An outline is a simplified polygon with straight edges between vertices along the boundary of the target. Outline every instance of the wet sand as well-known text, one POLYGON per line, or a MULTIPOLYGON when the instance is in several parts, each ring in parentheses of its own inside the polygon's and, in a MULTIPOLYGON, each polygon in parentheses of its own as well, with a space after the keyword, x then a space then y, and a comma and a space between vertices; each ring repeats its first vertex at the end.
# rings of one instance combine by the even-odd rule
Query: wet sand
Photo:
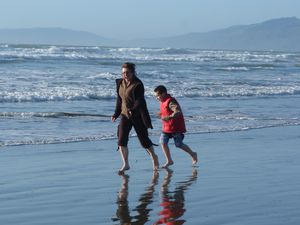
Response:
MULTIPOLYGON (((300 224, 300 172, 300 125, 291 127, 282 127, 227 133, 201 134, 187 134, 185 140, 190 147, 198 152, 199 162, 197 167, 191 167, 191 160, 187 154, 170 145, 174 163, 170 170, 160 169, 157 173, 153 173, 149 156, 140 146, 136 138, 131 138, 129 146, 131 169, 122 176, 116 174, 121 164, 120 154, 116 150, 116 141, 112 140, 66 144, 4 147, 0 148, 0 224, 11 225, 42 225, 46 224, 69 225, 133 224, 163 224, 168 221, 172 224, 207 224, 280 225, 284 224, 295 225, 300 224)), ((161 165, 165 162, 160 147, 155 148, 159 157, 161 165)), ((158 136, 152 136, 152 140, 157 143, 158 136)))

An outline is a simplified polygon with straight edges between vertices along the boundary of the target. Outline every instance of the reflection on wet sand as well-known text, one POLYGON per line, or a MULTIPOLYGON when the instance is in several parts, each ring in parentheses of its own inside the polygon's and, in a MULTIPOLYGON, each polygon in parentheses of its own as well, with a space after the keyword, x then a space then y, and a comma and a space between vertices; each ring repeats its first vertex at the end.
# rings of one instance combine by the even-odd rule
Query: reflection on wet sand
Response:
POLYGON ((171 181, 171 178, 173 174, 173 171, 169 169, 166 169, 166 174, 162 183, 161 188, 161 203, 160 205, 164 208, 160 212, 160 219, 155 222, 154 224, 180 225, 187 221, 183 219, 180 219, 184 214, 186 210, 184 206, 185 199, 184 194, 187 189, 191 185, 196 181, 197 177, 197 170, 195 169, 193 170, 192 175, 188 177, 188 179, 182 182, 177 182, 176 187, 174 191, 169 191, 169 185, 171 181))
POLYGON ((116 214, 117 218, 113 218, 112 220, 115 221, 119 221, 119 224, 124 225, 135 224, 140 225, 145 224, 148 220, 149 222, 149 212, 152 210, 148 208, 149 204, 153 202, 153 196, 155 189, 156 184, 157 186, 159 174, 156 170, 153 174, 151 181, 149 185, 145 190, 145 193, 144 193, 140 196, 139 201, 140 204, 135 207, 136 208, 131 211, 136 211, 138 215, 134 216, 130 216, 130 210, 128 204, 128 188, 129 176, 124 174, 119 176, 123 179, 122 180, 121 188, 119 192, 117 202, 116 202, 118 206, 116 214))
MULTIPOLYGON (((184 214, 186 210, 184 202, 185 202, 184 194, 187 189, 191 185, 196 181, 197 177, 197 170, 193 168, 192 175, 188 176, 187 179, 181 182, 176 182, 174 191, 170 191, 169 188, 173 174, 173 171, 169 169, 165 169, 166 174, 162 182, 161 187, 161 205, 162 209, 159 214, 159 219, 154 223, 155 225, 160 224, 177 225, 185 223, 187 221, 180 219, 184 214)), ((149 208, 149 204, 153 203, 153 196, 155 191, 155 187, 158 183, 158 179, 159 175, 158 172, 154 172, 151 180, 149 186, 145 187, 145 192, 140 196, 139 200, 139 204, 132 210, 129 209, 128 196, 129 188, 128 190, 129 176, 125 174, 120 175, 122 181, 120 190, 118 194, 117 203, 116 217, 112 218, 113 222, 118 222, 118 224, 125 225, 133 224, 142 225, 149 221, 149 214, 152 209, 149 208), (131 212, 134 212, 135 216, 131 216, 131 212)))

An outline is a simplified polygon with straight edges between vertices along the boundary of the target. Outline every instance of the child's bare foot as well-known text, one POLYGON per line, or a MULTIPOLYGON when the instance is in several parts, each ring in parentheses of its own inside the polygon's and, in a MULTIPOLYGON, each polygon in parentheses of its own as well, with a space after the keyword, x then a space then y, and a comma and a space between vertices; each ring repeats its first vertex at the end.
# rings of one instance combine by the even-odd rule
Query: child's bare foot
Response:
POLYGON ((118 172, 119 176, 120 175, 124 174, 125 171, 130 169, 130 166, 127 164, 123 165, 123 166, 118 172))
POLYGON ((195 152, 191 155, 192 159, 192 163, 193 167, 198 161, 197 154, 197 152, 195 152))
POLYGON ((162 167, 163 168, 167 168, 175 163, 173 161, 169 161, 165 163, 162 167))

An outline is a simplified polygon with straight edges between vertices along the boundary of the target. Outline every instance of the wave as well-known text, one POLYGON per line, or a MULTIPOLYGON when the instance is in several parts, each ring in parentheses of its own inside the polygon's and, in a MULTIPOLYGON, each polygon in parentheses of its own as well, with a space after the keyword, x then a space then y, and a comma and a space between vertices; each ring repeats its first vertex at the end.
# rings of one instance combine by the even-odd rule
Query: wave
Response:
POLYGON ((107 90, 101 90, 94 92, 86 90, 70 90, 62 88, 60 91, 52 90, 42 90, 33 92, 29 91, 13 92, 6 91, 2 92, 0 90, 0 103, 10 103, 31 102, 50 102, 73 101, 83 101, 106 100, 110 100, 115 99, 115 89, 107 90))
POLYGON ((31 118, 35 117, 52 118, 71 117, 94 117, 105 118, 109 118, 111 117, 110 115, 98 114, 87 113, 67 112, 0 112, 0 118, 31 118))
POLYGON ((12 146, 31 145, 38 145, 57 144, 69 143, 80 142, 85 142, 96 141, 113 139, 117 138, 114 136, 116 135, 107 134, 106 135, 98 136, 86 136, 76 137, 56 138, 35 139, 29 140, 16 140, 4 141, 0 141, 0 147, 8 146, 12 146))
POLYGON ((262 97, 279 96, 296 95, 300 95, 300 86, 286 86, 282 87, 272 86, 267 87, 265 86, 238 85, 232 86, 213 86, 208 87, 192 87, 184 88, 180 90, 176 90, 170 89, 170 94, 171 92, 174 96, 181 97, 189 97, 187 98, 202 97, 216 98, 225 97, 262 97))
POLYGON ((236 72, 245 71, 262 70, 269 70, 274 69, 275 65, 276 64, 261 64, 254 63, 250 64, 236 64, 228 65, 224 67, 214 69, 217 71, 223 71, 236 72))
MULTIPOLYGON (((64 144, 80 142, 88 142, 99 141, 112 140, 117 139, 116 134, 112 133, 107 133, 107 134, 88 136, 67 137, 61 138, 45 138, 26 140, 14 140, 0 141, 0 147, 18 146, 27 145, 39 145, 60 144, 64 144)), ((190 134, 194 134, 217 133, 236 132, 247 131, 257 129, 263 129, 275 127, 298 126, 300 125, 300 122, 293 123, 289 123, 277 124, 272 124, 256 126, 249 126, 233 128, 214 128, 202 130, 193 129, 188 131, 190 134)), ((161 132, 150 132, 149 135, 151 136, 155 135, 158 136, 161 132)), ((136 136, 134 133, 130 135, 134 137, 136 136)))
POLYGON ((53 60, 57 59, 60 60, 119 60, 160 61, 204 62, 225 61, 238 61, 243 62, 247 61, 252 63, 263 62, 267 65, 268 63, 281 62, 296 60, 299 55, 297 54, 274 52, 259 52, 237 51, 230 51, 212 50, 212 51, 192 49, 162 48, 131 48, 109 47, 100 47, 94 46, 90 47, 86 46, 58 46, 36 45, 4 45, 0 47, 0 62, 5 63, 18 62, 18 60, 46 59, 53 60), (10 59, 15 60, 16 61, 5 60, 10 59))
MULTIPOLYGON (((300 86, 268 86, 234 85, 217 86, 213 85, 209 86, 195 86, 185 87, 184 85, 178 88, 169 85, 169 91, 173 96, 190 98, 201 97, 217 98, 224 97, 266 97, 275 96, 298 95, 300 94, 300 86)), ((0 103, 16 103, 33 102, 31 103, 40 102, 52 102, 75 101, 93 101, 110 100, 114 101, 116 97, 115 90, 113 86, 110 90, 105 90, 93 92, 85 90, 86 91, 68 91, 67 89, 60 92, 49 90, 43 90, 32 92, 28 91, 16 92, 0 91, 0 103)), ((149 99, 153 99, 153 87, 146 87, 145 97, 149 99)))
POLYGON ((202 131, 200 131, 194 130, 188 132, 194 134, 213 133, 219 133, 236 132, 247 131, 259 129, 263 129, 279 127, 297 126, 299 126, 300 124, 300 122, 296 123, 292 123, 280 124, 274 124, 255 126, 248 126, 237 128, 227 128, 213 129, 202 131))

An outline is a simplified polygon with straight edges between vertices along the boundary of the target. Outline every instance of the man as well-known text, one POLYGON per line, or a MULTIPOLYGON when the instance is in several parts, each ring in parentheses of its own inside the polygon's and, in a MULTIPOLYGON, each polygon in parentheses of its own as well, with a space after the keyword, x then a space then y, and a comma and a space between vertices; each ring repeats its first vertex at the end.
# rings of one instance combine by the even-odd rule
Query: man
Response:
POLYGON ((147 151, 151 157, 153 166, 153 170, 157 170, 159 166, 158 159, 157 155, 155 154, 152 141, 149 138, 147 129, 152 128, 151 119, 149 114, 144 96, 144 87, 142 82, 136 75, 135 64, 126 62, 122 66, 122 79, 116 79, 117 87, 117 96, 115 112, 111 119, 112 119, 113 123, 121 114, 120 122, 118 128, 118 144, 121 155, 123 161, 123 165, 119 171, 119 174, 123 174, 125 171, 130 169, 128 158, 129 153, 127 147, 129 136, 130 130, 134 127, 139 140, 141 144, 147 151))

